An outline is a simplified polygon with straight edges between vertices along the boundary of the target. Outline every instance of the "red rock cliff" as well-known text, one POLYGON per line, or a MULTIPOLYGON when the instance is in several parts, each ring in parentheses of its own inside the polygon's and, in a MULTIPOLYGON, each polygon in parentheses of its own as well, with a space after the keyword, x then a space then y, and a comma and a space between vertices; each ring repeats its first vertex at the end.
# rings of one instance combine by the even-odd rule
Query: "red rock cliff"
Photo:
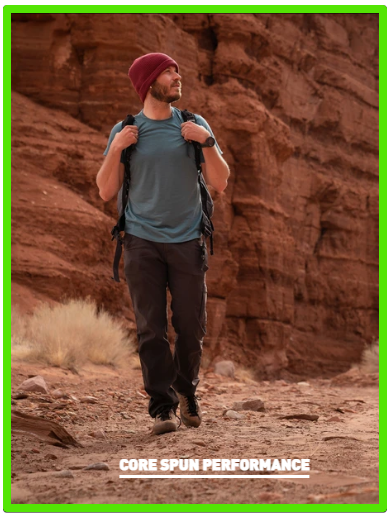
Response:
POLYGON ((212 126, 232 171, 226 193, 215 196, 216 254, 209 260, 209 335, 205 343, 212 356, 230 357, 269 376, 284 370, 302 374, 320 374, 340 370, 359 357, 363 344, 378 333, 378 16, 369 14, 242 14, 192 15, 178 14, 79 15, 21 14, 12 16, 12 77, 13 97, 13 215, 13 303, 23 302, 28 294, 49 299, 90 294, 117 315, 129 314, 130 303, 125 286, 114 285, 108 277, 112 255, 108 234, 116 207, 106 205, 99 199, 94 181, 111 127, 128 112, 139 112, 141 105, 126 76, 131 60, 150 51, 162 51, 174 57, 180 65, 184 95, 178 105, 203 115, 212 126))

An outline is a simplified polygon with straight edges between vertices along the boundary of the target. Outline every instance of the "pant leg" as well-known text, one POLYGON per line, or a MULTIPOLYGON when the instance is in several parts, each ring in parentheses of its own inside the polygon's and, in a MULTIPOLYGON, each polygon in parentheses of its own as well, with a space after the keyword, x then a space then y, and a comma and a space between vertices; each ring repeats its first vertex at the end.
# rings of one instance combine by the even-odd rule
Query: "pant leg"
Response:
POLYGON ((195 393, 199 380, 198 376, 202 353, 203 339, 206 333, 206 311, 207 289, 205 281, 205 273, 208 268, 206 247, 199 238, 187 242, 176 244, 169 244, 167 249, 168 277, 169 288, 172 296, 172 322, 176 335, 174 360, 177 376, 173 384, 174 389, 181 394, 190 395, 195 393))
POLYGON ((167 336, 167 306, 166 295, 168 273, 163 252, 163 244, 158 243, 139 238, 133 235, 125 234, 124 251, 125 274, 131 297, 136 319, 139 354, 146 393, 150 394, 149 412, 152 417, 156 416, 162 408, 168 406, 176 408, 178 404, 177 396, 171 386, 175 380, 176 372, 173 358, 167 336))

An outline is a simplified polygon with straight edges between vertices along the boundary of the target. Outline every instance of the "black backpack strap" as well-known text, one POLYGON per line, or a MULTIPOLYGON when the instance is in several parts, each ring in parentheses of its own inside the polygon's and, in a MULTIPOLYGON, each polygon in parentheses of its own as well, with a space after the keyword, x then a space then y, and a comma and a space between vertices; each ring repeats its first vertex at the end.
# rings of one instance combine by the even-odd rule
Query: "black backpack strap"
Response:
POLYGON ((121 235, 115 237, 113 235, 112 239, 117 238, 115 253, 113 263, 113 274, 112 279, 116 281, 116 282, 120 282, 119 273, 119 265, 122 254, 122 249, 123 241, 121 237, 121 235))
MULTIPOLYGON (((195 157, 198 173, 200 177, 201 171, 201 147, 199 143, 194 141, 192 141, 195 151, 195 157)), ((194 114, 185 109, 185 110, 181 111, 181 112, 184 122, 190 121, 196 124, 197 124, 197 122, 194 114)))
MULTIPOLYGON (((119 265, 122 253, 123 239, 121 233, 125 228, 125 212, 128 200, 131 176, 130 169, 130 161, 133 144, 124 150, 121 155, 125 158, 124 171, 124 175, 122 189, 122 200, 121 209, 117 223, 113 228, 111 232, 112 236, 112 242, 115 238, 117 240, 115 254, 113 264, 113 278, 116 282, 120 282, 119 273, 119 265)), ((134 125, 134 119, 133 115, 129 115, 122 121, 122 129, 127 125, 134 125)))
MULTIPOLYGON (((208 189, 203 176, 202 177, 201 160, 201 146, 199 142, 191 141, 194 147, 195 153, 195 159, 198 172, 198 181, 201 189, 205 189, 208 193, 208 189)), ((207 217, 211 227, 211 233, 209 234, 210 242, 210 254, 213 255, 213 235, 214 227, 211 219, 209 215, 207 210, 203 207, 203 214, 207 217)), ((183 117, 184 122, 190 121, 197 124, 196 118, 194 114, 185 109, 181 111, 182 119, 183 117)))

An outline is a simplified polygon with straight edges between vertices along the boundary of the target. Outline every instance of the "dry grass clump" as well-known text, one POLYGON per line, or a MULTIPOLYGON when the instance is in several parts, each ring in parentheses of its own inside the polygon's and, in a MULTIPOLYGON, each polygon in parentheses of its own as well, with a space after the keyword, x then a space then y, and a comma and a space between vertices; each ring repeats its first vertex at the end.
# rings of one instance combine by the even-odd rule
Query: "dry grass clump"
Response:
POLYGON ((359 367, 363 372, 368 373, 377 373, 379 370, 379 340, 377 339, 365 348, 362 354, 361 362, 359 367))
POLYGON ((97 364, 117 366, 129 355, 133 347, 125 331, 118 322, 106 312, 98 310, 94 301, 88 300, 70 300, 62 304, 51 306, 45 304, 41 305, 32 316, 22 316, 16 312, 12 314, 11 329, 11 348, 13 357, 29 361, 34 360, 43 362, 49 365, 76 369, 88 361, 97 364))
POLYGON ((260 383, 257 380, 256 375, 254 371, 248 368, 241 366, 236 366, 235 373, 235 378, 240 381, 246 383, 252 383, 256 384, 260 383))

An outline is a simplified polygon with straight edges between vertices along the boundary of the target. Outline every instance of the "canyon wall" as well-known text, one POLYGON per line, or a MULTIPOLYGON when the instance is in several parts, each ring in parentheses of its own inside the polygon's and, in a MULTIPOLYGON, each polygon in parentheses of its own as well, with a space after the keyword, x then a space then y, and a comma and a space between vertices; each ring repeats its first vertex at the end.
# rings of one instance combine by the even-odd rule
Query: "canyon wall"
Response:
POLYGON ((372 14, 19 14, 12 17, 12 149, 12 236, 13 304, 28 305, 38 300, 91 295, 114 315, 132 319, 130 301, 125 284, 117 286, 110 278, 112 251, 109 234, 116 211, 115 202, 105 204, 99 199, 95 179, 111 127, 128 113, 138 113, 142 106, 127 77, 128 66, 143 53, 160 51, 171 55, 179 63, 184 97, 175 105, 203 115, 211 125, 232 172, 224 194, 215 193, 215 251, 208 274, 208 333, 204 347, 210 358, 225 357, 254 368, 263 377, 286 374, 326 375, 343 370, 359 357, 365 343, 378 336, 378 15, 372 14))

